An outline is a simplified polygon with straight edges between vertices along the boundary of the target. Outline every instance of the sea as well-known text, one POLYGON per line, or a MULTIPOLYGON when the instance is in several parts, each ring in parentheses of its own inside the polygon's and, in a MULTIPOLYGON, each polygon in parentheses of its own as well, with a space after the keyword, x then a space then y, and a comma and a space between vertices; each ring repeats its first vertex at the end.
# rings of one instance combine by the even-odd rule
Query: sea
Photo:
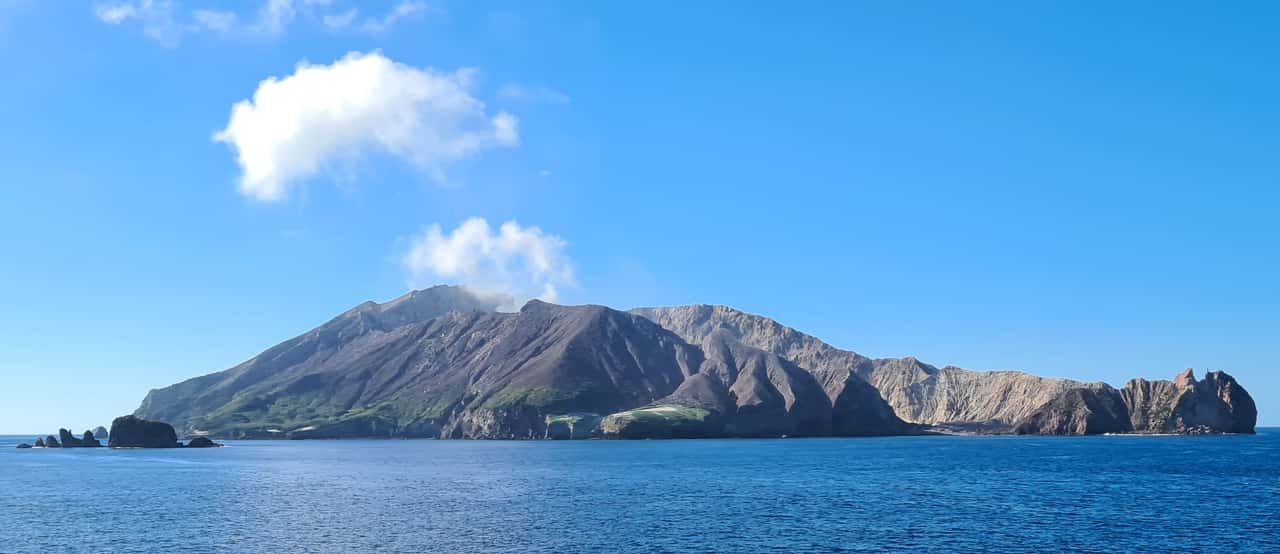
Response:
POLYGON ((484 553, 1173 552, 1280 552, 1280 429, 1267 428, 1253 436, 933 437, 646 441, 441 441, 427 440, 231 441, 222 449, 162 450, 58 449, 18 450, 13 446, 34 436, 0 437, 0 553, 362 553, 484 553))

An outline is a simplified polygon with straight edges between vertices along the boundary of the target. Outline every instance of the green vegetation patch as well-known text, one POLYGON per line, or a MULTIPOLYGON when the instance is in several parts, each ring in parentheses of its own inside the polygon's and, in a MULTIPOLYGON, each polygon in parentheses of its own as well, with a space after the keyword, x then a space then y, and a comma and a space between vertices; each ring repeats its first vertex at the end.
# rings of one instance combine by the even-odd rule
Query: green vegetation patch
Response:
POLYGON ((614 414, 607 417, 622 421, 629 420, 650 423, 699 423, 706 420, 710 415, 709 411, 701 408, 673 405, 660 405, 622 412, 614 414))
POLYGON ((485 409, 498 409, 522 405, 538 407, 545 407, 560 401, 571 399, 578 395, 578 391, 557 391, 543 387, 533 387, 531 388, 509 388, 485 401, 481 407, 485 409))

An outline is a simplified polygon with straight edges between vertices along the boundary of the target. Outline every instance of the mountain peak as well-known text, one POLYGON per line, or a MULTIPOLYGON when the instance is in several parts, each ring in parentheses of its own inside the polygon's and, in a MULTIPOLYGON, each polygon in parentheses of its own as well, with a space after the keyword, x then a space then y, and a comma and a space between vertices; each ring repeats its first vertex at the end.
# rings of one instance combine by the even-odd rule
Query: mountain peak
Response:
POLYGON ((1183 388, 1194 386, 1197 382, 1193 368, 1186 368, 1176 376, 1173 382, 1176 386, 1183 388))
POLYGON ((363 303, 351 311, 376 314, 378 320, 388 327, 429 320, 452 311, 465 312, 479 311, 488 312, 496 311, 506 300, 496 296, 479 295, 461 286, 437 285, 425 289, 413 290, 385 303, 367 302, 363 303))
POLYGON ((546 309, 556 305, 536 298, 528 301, 520 309, 521 312, 526 312, 546 309))

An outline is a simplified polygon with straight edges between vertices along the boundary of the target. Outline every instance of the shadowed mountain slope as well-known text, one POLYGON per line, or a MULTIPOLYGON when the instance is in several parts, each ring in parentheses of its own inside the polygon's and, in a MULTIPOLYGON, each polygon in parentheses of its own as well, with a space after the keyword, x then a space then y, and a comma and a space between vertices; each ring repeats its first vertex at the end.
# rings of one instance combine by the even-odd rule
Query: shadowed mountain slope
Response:
POLYGON ((436 287, 385 304, 365 303, 314 330, 271 349, 235 368, 150 392, 136 413, 140 417, 171 421, 184 433, 228 438, 393 436, 463 438, 542 438, 560 433, 557 422, 598 421, 619 436, 667 436, 677 422, 687 436, 757 436, 897 433, 909 430, 874 394, 846 394, 835 407, 810 372, 778 356, 745 345, 726 334, 711 336, 696 346, 643 317, 598 306, 559 306, 532 300, 519 313, 500 313, 460 288, 436 287))
POLYGON ((675 307, 635 309, 631 312, 647 317, 691 342, 697 342, 716 333, 726 333, 745 344, 777 355, 811 371, 831 399, 839 398, 854 375, 874 387, 896 415, 906 421, 920 424, 1007 428, 1064 391, 1083 384, 1069 380, 1046 378, 1013 371, 980 372, 951 367, 937 368, 910 357, 895 359, 872 359, 853 352, 837 349, 816 338, 792 329, 766 317, 750 314, 726 306, 692 305, 675 307))

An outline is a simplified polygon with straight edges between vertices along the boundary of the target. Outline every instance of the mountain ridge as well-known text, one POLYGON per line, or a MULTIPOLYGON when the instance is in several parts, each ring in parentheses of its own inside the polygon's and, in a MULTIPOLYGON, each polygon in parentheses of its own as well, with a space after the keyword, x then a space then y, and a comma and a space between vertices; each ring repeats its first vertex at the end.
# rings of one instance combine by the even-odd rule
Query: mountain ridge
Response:
MULTIPOLYGON (((1012 432, 1015 426, 1069 391, 1105 386, 1007 371, 976 372, 950 366, 939 368, 910 357, 875 359, 836 347, 770 319, 725 306, 697 305, 620 311, 597 305, 563 306, 533 300, 516 312, 497 312, 504 299, 481 297, 460 287, 440 286, 409 293, 386 303, 364 302, 313 329, 285 341, 231 368, 150 391, 134 415, 173 423, 183 434, 233 438, 340 438, 344 437, 537 438, 720 436, 872 436, 944 431, 1012 432)), ((1173 401, 1167 394, 1152 407, 1173 401)), ((1076 413, 1063 400, 1061 410, 1076 413)), ((1215 422, 1234 429, 1234 422, 1215 422)))
POLYGON ((1025 372, 1005 370, 985 372, 967 370, 952 366, 936 367, 912 357, 876 359, 832 346, 817 338, 786 326, 772 319, 721 305, 696 304, 685 306, 632 309, 633 313, 645 315, 689 340, 695 340, 717 329, 726 329, 740 337, 748 344, 778 354, 822 375, 830 395, 844 374, 852 372, 876 388, 902 419, 916 424, 1006 429, 1064 390, 1084 385, 1073 380, 1041 377, 1025 372), (984 398, 994 398, 997 402, 979 402, 984 398))

